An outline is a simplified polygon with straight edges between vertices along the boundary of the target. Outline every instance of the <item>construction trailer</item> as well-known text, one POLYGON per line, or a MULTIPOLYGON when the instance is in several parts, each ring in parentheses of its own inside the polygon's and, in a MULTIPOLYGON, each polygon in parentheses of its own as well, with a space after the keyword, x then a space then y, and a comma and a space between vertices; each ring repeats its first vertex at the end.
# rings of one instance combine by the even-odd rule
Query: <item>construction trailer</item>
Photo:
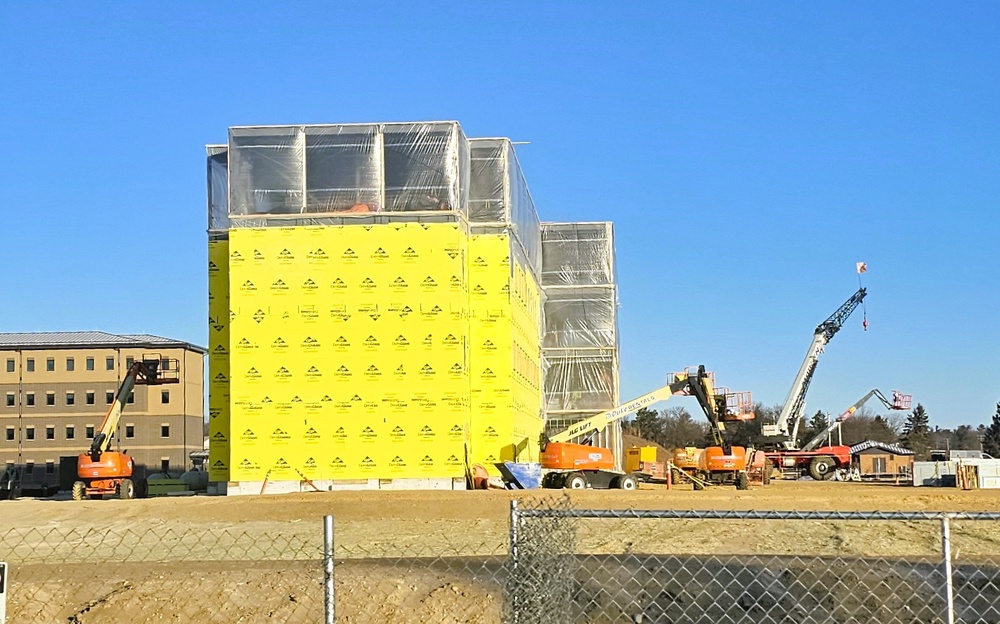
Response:
POLYGON ((542 421, 541 225, 509 139, 467 139, 456 122, 230 128, 228 144, 208 147, 209 224, 210 426, 209 472, 214 491, 232 494, 345 488, 465 488, 471 464, 537 460, 542 421))
POLYGON ((914 452, 897 445, 874 441, 866 441, 849 447, 853 467, 862 480, 874 480, 893 481, 904 480, 909 482, 913 476, 914 452))

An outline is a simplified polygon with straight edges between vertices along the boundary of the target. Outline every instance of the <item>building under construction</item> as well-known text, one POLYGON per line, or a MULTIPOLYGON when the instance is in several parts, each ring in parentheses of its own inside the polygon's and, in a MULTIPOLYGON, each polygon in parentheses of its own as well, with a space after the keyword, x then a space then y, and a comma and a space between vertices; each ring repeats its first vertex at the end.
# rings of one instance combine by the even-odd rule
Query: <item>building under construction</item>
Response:
POLYGON ((468 139, 456 122, 230 127, 227 145, 208 146, 210 383, 210 479, 230 494, 337 488, 464 488, 469 467, 511 460, 535 461, 547 413, 571 420, 611 407, 617 403, 617 346, 611 224, 547 224, 542 227, 511 142, 505 138, 468 139), (599 230, 602 270, 594 277, 594 257, 575 239, 599 230))

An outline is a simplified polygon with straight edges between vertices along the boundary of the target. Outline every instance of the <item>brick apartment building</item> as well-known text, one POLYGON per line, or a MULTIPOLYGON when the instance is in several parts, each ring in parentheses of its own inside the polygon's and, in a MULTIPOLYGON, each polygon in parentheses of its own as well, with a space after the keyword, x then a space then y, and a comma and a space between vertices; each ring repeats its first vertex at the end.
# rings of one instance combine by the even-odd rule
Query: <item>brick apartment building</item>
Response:
POLYGON ((124 375, 134 359, 158 359, 179 364, 179 383, 153 386, 137 385, 124 408, 113 449, 127 452, 134 458, 139 475, 169 470, 182 471, 190 467, 189 453, 203 449, 204 394, 204 348, 181 341, 150 335, 122 335, 91 332, 0 333, 0 464, 15 465, 21 468, 22 487, 27 490, 65 488, 74 481, 76 456, 87 451, 113 400, 124 375))

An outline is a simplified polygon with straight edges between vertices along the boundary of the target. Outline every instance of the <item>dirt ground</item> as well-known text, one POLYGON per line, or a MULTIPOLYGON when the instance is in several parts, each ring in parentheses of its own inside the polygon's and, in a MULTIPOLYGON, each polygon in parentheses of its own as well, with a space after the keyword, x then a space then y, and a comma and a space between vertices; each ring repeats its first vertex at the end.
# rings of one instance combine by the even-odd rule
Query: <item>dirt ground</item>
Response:
MULTIPOLYGON (((322 517, 330 513, 335 518, 337 622, 499 622, 501 605, 499 579, 508 540, 510 501, 516 497, 526 506, 565 496, 575 508, 746 510, 928 511, 1000 511, 1000 490, 964 491, 878 484, 799 481, 781 482, 743 492, 721 487, 698 493, 687 487, 644 486, 640 491, 323 492, 255 497, 176 497, 127 501, 16 500, 0 502, 0 559, 9 562, 8 622, 66 622, 89 623, 319 621, 323 620, 322 517)), ((595 557, 637 553, 656 556, 919 557, 940 557, 940 528, 935 522, 583 520, 574 523, 579 551, 595 557)), ((952 539, 959 560, 1000 554, 1000 525, 986 522, 955 522, 952 539)))

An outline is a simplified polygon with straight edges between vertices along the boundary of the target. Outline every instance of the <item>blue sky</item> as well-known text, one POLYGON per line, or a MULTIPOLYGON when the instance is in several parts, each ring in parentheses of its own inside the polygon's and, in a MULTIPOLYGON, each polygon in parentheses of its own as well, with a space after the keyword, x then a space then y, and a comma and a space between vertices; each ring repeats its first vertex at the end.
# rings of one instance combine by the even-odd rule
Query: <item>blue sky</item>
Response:
POLYGON ((858 311, 833 341, 819 364, 806 409, 840 412, 871 388, 902 389, 926 406, 933 425, 987 422, 1000 398, 1000 293, 997 202, 1000 190, 1000 5, 993 3, 619 3, 421 3, 297 3, 214 3, 113 4, 5 3, 0 9, 0 182, 2 193, 0 331, 95 329, 168 335, 204 344, 207 340, 204 143, 224 142, 228 125, 457 119, 471 137, 504 135, 525 142, 519 156, 542 220, 614 220, 621 296, 622 399, 656 388, 670 371, 704 362, 724 383, 769 405, 782 402, 816 327, 858 288, 853 263, 866 260, 868 332, 858 311))

